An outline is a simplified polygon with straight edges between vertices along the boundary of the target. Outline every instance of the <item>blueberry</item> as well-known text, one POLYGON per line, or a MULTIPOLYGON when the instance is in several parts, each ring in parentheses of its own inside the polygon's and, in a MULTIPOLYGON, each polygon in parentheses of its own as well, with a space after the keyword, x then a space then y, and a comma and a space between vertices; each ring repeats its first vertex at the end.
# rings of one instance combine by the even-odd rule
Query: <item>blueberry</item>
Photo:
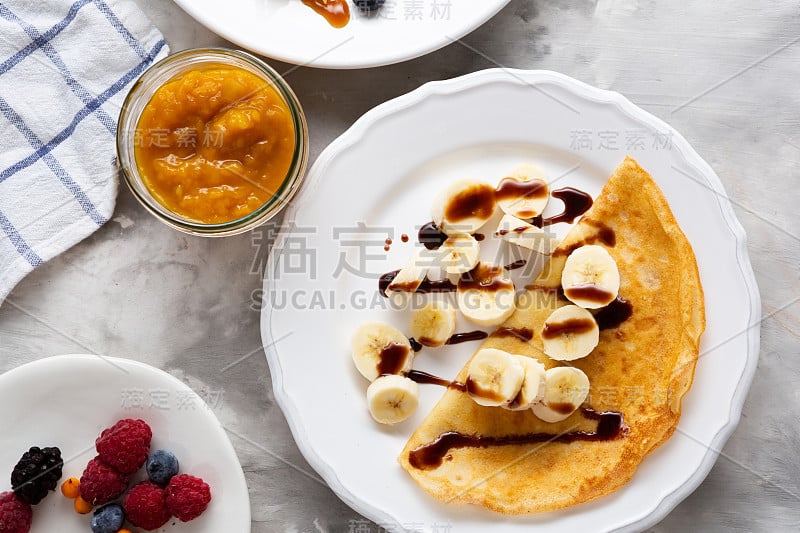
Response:
POLYGON ((167 485, 172 477, 178 473, 179 469, 179 464, 177 459, 171 452, 164 450, 157 450, 149 455, 146 464, 146 470, 150 480, 155 484, 163 487, 167 485))
POLYGON ((354 0, 355 5, 362 11, 369 13, 379 10, 384 4, 386 0, 354 0))
POLYGON ((91 521, 91 529, 93 533, 115 533, 122 528, 124 521, 124 512, 122 507, 117 504, 108 504, 95 511, 91 521))

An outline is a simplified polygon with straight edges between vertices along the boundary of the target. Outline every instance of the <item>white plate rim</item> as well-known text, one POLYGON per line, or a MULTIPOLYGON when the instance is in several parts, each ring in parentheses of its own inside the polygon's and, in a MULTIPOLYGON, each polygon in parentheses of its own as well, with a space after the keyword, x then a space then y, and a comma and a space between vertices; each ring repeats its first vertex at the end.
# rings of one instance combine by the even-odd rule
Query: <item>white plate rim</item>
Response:
MULTIPOLYGON (((697 470, 681 485, 672 492, 662 497, 655 506, 643 515, 617 527, 614 532, 640 531, 658 523, 701 484, 715 463, 721 450, 737 426, 747 394, 754 377, 759 357, 761 312, 760 294, 747 249, 747 236, 732 207, 721 180, 707 162, 697 153, 683 136, 664 121, 635 105, 620 93, 595 87, 555 71, 491 68, 446 80, 429 82, 410 92, 383 103, 368 111, 323 150, 309 172, 304 187, 285 212, 284 220, 292 221, 305 196, 312 195, 326 168, 336 155, 358 142, 374 123, 434 96, 450 94, 493 82, 502 81, 532 85, 545 81, 557 84, 581 97, 598 102, 614 104, 620 112, 657 130, 671 132, 674 144, 689 165, 704 178, 714 194, 723 217, 736 242, 737 264, 750 301, 747 335, 748 346, 746 363, 733 394, 728 419, 713 438, 697 470)), ((335 473, 304 438, 299 413, 284 389, 283 374, 276 350, 269 342, 272 310, 267 304, 262 311, 261 330, 265 353, 270 368, 274 396, 285 415, 295 441, 304 457, 322 477, 339 498, 356 511, 376 522, 397 524, 396 520, 386 513, 362 502, 341 483, 335 473)), ((272 250, 280 250, 288 232, 280 231, 272 250)), ((264 284, 265 292, 274 289, 275 280, 265 276, 264 284)), ((270 251, 270 261, 277 259, 270 251)))
MULTIPOLYGON (((42 367, 46 367, 56 361, 60 362, 72 359, 85 360, 100 358, 108 364, 123 367, 137 368, 145 372, 156 375, 173 385, 178 390, 188 390, 194 392, 188 385, 174 376, 158 368, 136 360, 93 354, 72 353, 45 357, 20 365, 0 374, 0 388, 7 381, 14 378, 18 373, 37 371, 42 367)), ((195 393, 197 399, 210 421, 215 422, 214 429, 218 430, 227 453, 234 458, 239 468, 229 474, 236 478, 236 482, 242 485, 248 501, 244 508, 247 514, 244 521, 249 524, 252 519, 249 497, 249 490, 239 458, 227 434, 216 416, 201 397, 195 393)))
MULTIPOLYGON (((190 0, 174 0, 177 5, 198 22, 216 34, 232 42, 253 52, 278 60, 302 66, 331 69, 353 69, 379 67, 398 63, 417 58, 445 47, 472 32, 492 18, 512 0, 491 0, 496 3, 483 17, 478 17, 447 35, 443 34, 437 39, 410 51, 387 54, 381 59, 377 59, 370 61, 359 60, 347 61, 334 61, 321 57, 309 57, 265 46, 249 38, 236 34, 220 23, 216 22, 212 14, 207 13, 200 9, 190 0)), ((352 6, 351 9, 358 9, 352 6)))

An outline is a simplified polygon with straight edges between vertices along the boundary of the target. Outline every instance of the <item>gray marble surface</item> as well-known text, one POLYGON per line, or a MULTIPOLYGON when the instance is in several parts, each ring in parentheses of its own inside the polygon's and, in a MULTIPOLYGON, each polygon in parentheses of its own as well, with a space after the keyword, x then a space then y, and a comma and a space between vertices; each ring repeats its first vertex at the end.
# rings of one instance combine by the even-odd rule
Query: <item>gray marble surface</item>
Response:
MULTIPOLYGON (((749 237, 750 253, 763 298, 762 348, 760 362, 741 422, 706 481, 653 531, 797 531, 800 527, 800 432, 799 283, 800 230, 798 226, 800 138, 800 6, 788 0, 658 2, 654 0, 513 0, 497 16, 463 40, 427 56, 399 65, 356 71, 295 70, 287 77, 302 101, 310 123, 312 159, 367 109, 428 82, 495 66, 553 69, 600 87, 618 91, 681 131, 721 177, 749 237)), ((251 293, 262 285, 259 265, 267 250, 258 233, 217 240, 186 237, 164 226, 139 207, 125 187, 121 189, 114 219, 90 238, 24 279, 0 309, 0 370, 59 353, 94 352, 144 361, 173 373, 195 388, 219 393, 215 412, 229 432, 246 474, 252 501, 253 532, 352 531, 362 520, 321 482, 299 454, 273 396, 259 333, 259 314, 250 308, 251 293), (230 361, 250 355, 227 373, 219 371, 230 361)), ((193 46, 226 44, 167 0, 137 0, 168 39, 173 51, 193 46)), ((280 72, 290 67, 271 60, 280 72)))

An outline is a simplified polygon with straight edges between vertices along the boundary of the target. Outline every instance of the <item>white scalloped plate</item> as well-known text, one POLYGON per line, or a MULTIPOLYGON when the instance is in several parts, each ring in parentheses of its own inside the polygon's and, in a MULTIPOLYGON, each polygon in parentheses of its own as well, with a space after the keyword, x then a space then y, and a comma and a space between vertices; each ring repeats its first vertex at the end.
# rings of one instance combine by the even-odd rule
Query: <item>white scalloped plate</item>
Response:
MULTIPOLYGON (((94 441, 102 430, 123 418, 140 418, 148 422, 153 431, 152 449, 169 449, 179 458, 181 472, 199 476, 210 484, 213 499, 207 510, 195 520, 185 523, 173 518, 157 533, 249 533, 251 526, 248 488, 239 461, 226 433, 209 407, 184 383, 159 369, 131 360, 91 355, 65 355, 36 360, 0 375, 0 425, 3 429, 4 439, 0 452, 0 472, 8 477, 22 453, 32 446, 59 446, 65 461, 62 480, 80 476, 88 461, 95 456, 94 441)), ((90 515, 78 515, 73 508, 73 502, 63 497, 58 489, 34 508, 31 533, 84 533, 90 530, 90 515)), ((4 478, 0 491, 10 490, 8 478, 4 478)), ((141 470, 135 479, 146 477, 141 470)))
MULTIPOLYGON (((616 93, 597 89, 555 72, 490 69, 447 81, 431 83, 369 111, 325 150, 311 170, 305 187, 285 217, 288 222, 317 231, 282 233, 274 247, 264 293, 276 295, 275 305, 263 308, 262 331, 275 394, 304 456, 343 500, 360 513, 381 524, 428 530, 447 523, 458 533, 540 531, 634 531, 654 525, 702 482, 737 423, 758 358, 760 309, 758 292, 746 249, 746 239, 717 176, 678 132, 616 93), (685 398, 678 432, 644 461, 630 483, 611 495, 555 513, 508 518, 474 507, 443 505, 426 496, 395 461, 409 435, 442 394, 438 387, 423 387, 419 412, 407 422, 392 428, 376 427, 364 404, 365 382, 353 368, 349 354, 349 337, 360 322, 383 319, 406 330, 408 317, 399 312, 361 305, 360 296, 376 294, 376 281, 345 272, 333 277, 346 243, 333 239, 333 227, 353 227, 358 220, 394 231, 393 249, 367 265, 374 274, 398 268, 411 252, 411 243, 398 243, 399 233, 413 234, 413 226, 429 220, 431 195, 458 176, 473 175, 496 180, 520 161, 537 161, 553 178, 567 172, 558 184, 574 186, 596 195, 621 160, 629 143, 630 152, 657 180, 695 251, 706 296, 707 324, 693 386, 685 398), (306 267, 314 260, 316 276, 299 266, 298 245, 307 246, 306 267), (619 150, 608 149, 616 131, 619 150), (321 291, 324 298, 312 301, 312 292, 321 291)), ((453 377, 474 349, 475 343, 420 353, 414 367, 453 377)))
POLYGON ((508 0, 489 0, 460 2, 452 0, 388 0, 377 16, 369 17, 360 16, 350 0, 352 19, 344 28, 333 28, 327 22, 299 0, 175 0, 186 12, 211 30, 225 38, 252 51, 280 60, 304 66, 344 69, 380 66, 412 59, 443 47, 466 35, 488 20, 510 1, 508 0))

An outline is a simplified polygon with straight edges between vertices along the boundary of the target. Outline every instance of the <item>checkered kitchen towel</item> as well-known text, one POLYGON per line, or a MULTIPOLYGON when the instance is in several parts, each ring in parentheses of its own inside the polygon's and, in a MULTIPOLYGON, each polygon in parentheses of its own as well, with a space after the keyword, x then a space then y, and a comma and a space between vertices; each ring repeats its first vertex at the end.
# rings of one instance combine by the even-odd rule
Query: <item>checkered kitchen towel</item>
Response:
POLYGON ((131 0, 0 0, 0 303, 28 272, 77 243, 95 231, 112 216, 118 185, 115 163, 115 130, 122 102, 130 85, 150 64, 168 53, 168 47, 161 35, 131 0))

